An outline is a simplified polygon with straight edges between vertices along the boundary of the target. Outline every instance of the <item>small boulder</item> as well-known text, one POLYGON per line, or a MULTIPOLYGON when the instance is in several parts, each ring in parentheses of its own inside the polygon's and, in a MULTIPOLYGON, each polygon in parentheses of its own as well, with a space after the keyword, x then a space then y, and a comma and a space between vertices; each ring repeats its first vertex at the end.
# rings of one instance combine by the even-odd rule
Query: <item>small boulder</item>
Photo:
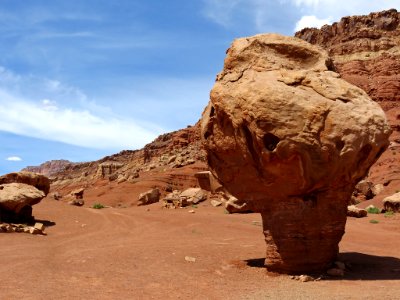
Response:
POLYGON ((68 202, 69 205, 78 206, 83 206, 85 202, 84 201, 83 199, 74 199, 68 202))
POLYGON ((365 200, 369 200, 376 196, 375 195, 373 188, 374 187, 372 182, 364 180, 362 180, 356 184, 354 192, 357 195, 361 195, 365 197, 365 200))
POLYGON ((217 207, 223 204, 221 203, 223 202, 216 200, 211 200, 211 202, 210 202, 213 207, 217 207))
POLYGON ((180 194, 180 197, 181 199, 186 201, 188 205, 195 204, 196 204, 203 201, 207 199, 207 195, 205 191, 200 188, 191 188, 187 189, 180 194))
POLYGON ((225 204, 225 207, 228 212, 232 214, 233 213, 246 213, 251 212, 251 209, 250 209, 248 204, 247 203, 236 198, 237 197, 230 196, 228 200, 225 204))
POLYGON ((158 202, 160 199, 160 192, 158 188, 153 188, 155 189, 152 189, 140 194, 139 197, 138 202, 138 206, 145 205, 147 205, 158 202))
POLYGON ((75 190, 74 189, 71 193, 71 196, 75 199, 83 199, 84 189, 85 188, 79 188, 75 190))
POLYGON ((347 207, 347 216, 350 217, 354 217, 359 218, 366 217, 368 213, 367 214, 367 210, 359 208, 354 205, 351 205, 347 207))
POLYGON ((387 211, 400 212, 400 192, 398 192, 394 194, 383 199, 383 205, 385 210, 387 211))

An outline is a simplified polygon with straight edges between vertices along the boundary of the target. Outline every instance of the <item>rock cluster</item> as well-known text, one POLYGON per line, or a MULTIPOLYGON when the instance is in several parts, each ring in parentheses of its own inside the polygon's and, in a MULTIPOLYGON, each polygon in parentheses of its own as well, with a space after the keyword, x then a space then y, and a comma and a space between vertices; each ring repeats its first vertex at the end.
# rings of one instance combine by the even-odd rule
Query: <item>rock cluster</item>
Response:
POLYGON ((182 192, 177 190, 174 190, 173 192, 166 195, 163 200, 163 207, 168 208, 179 208, 197 204, 207 199, 207 192, 200 188, 189 188, 182 192))
POLYGON ((336 258, 339 242, 344 232, 347 206, 356 183, 366 175, 370 167, 387 147, 390 130, 383 111, 365 92, 339 78, 338 74, 332 71, 332 61, 324 50, 298 39, 269 34, 235 40, 227 53, 223 70, 218 76, 210 95, 210 101, 202 116, 202 135, 209 165, 213 174, 223 185, 229 194, 245 202, 251 210, 261 212, 267 246, 266 266, 270 269, 285 272, 307 272, 324 269, 336 258))

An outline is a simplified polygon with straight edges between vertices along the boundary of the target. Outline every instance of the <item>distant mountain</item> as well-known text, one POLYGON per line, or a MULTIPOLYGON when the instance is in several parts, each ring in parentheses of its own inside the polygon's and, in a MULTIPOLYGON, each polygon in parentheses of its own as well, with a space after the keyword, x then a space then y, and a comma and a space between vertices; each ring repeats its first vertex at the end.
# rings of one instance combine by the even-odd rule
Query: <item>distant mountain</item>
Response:
POLYGON ((63 171, 68 167, 71 166, 76 165, 76 163, 73 163, 67 160, 52 160, 41 164, 42 165, 36 166, 29 166, 23 169, 22 171, 28 171, 36 173, 42 174, 48 177, 52 177, 57 174, 63 171))

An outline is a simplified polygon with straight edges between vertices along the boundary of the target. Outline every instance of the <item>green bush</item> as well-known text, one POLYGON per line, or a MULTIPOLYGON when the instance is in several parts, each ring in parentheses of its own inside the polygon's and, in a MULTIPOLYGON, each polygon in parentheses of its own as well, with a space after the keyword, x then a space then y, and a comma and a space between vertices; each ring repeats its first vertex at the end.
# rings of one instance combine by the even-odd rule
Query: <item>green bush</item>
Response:
POLYGON ((380 222, 377 220, 372 219, 371 221, 370 219, 370 223, 374 224, 378 224, 380 222))
POLYGON ((91 207, 95 209, 101 209, 106 207, 102 204, 100 203, 96 203, 91 207))
POLYGON ((374 214, 378 214, 380 213, 380 209, 376 207, 369 207, 367 210, 368 213, 374 214))

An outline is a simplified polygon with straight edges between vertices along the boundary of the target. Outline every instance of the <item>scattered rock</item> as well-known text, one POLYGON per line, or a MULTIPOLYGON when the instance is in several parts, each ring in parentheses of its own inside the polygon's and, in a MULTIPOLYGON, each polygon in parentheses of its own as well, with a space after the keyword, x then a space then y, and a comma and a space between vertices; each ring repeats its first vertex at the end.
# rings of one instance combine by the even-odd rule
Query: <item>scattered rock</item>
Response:
POLYGON ((387 211, 400 212, 400 192, 398 192, 396 193, 383 199, 383 205, 385 210, 387 211))
POLYGON ((188 256, 185 256, 185 260, 188 262, 195 262, 196 260, 196 258, 188 256))
POLYGON ((191 213, 195 213, 195 211, 194 210, 190 210, 187 212, 191 213))
POLYGON ((180 194, 180 199, 181 197, 182 201, 186 201, 187 205, 196 204, 203 201, 207 199, 207 195, 205 192, 205 191, 200 188, 190 188, 188 189, 187 189, 180 194))
POLYGON ((221 203, 223 202, 216 200, 211 200, 211 202, 210 202, 213 207, 217 207, 223 204, 221 203))
POLYGON ((138 206, 145 205, 147 205, 158 202, 160 199, 160 192, 158 188, 154 188, 154 189, 149 190, 139 195, 138 202, 138 206))
POLYGON ((359 181, 355 187, 355 188, 354 192, 355 196, 361 195, 366 199, 364 200, 369 200, 373 198, 376 194, 374 192, 373 187, 373 183, 369 181, 365 180, 361 180, 360 183, 359 181))
POLYGON ((365 217, 368 215, 367 210, 356 207, 355 205, 352 205, 347 207, 347 216, 352 217, 360 218, 365 217))
POLYGON ((82 199, 83 199, 84 189, 85 188, 79 188, 77 189, 72 191, 70 194, 73 198, 77 200, 82 199))
POLYGON ((78 206, 79 206, 79 207, 84 205, 84 203, 85 203, 83 199, 72 199, 74 200, 70 200, 68 203, 69 205, 78 206))
POLYGON ((298 275, 298 280, 302 282, 308 282, 316 280, 311 276, 307 275, 300 275, 299 277, 298 275))
POLYGON ((62 195, 58 192, 54 192, 52 196, 54 200, 60 200, 62 197, 62 195))
POLYGON ((233 196, 230 196, 227 202, 225 202, 225 207, 228 212, 232 214, 233 213, 247 213, 251 212, 251 210, 246 202, 240 200, 233 196))
POLYGON ((175 190, 171 193, 167 194, 165 198, 163 200, 163 207, 168 208, 178 208, 183 207, 187 205, 186 200, 183 200, 186 202, 182 202, 182 198, 181 200, 180 195, 181 192, 177 190, 175 190))

